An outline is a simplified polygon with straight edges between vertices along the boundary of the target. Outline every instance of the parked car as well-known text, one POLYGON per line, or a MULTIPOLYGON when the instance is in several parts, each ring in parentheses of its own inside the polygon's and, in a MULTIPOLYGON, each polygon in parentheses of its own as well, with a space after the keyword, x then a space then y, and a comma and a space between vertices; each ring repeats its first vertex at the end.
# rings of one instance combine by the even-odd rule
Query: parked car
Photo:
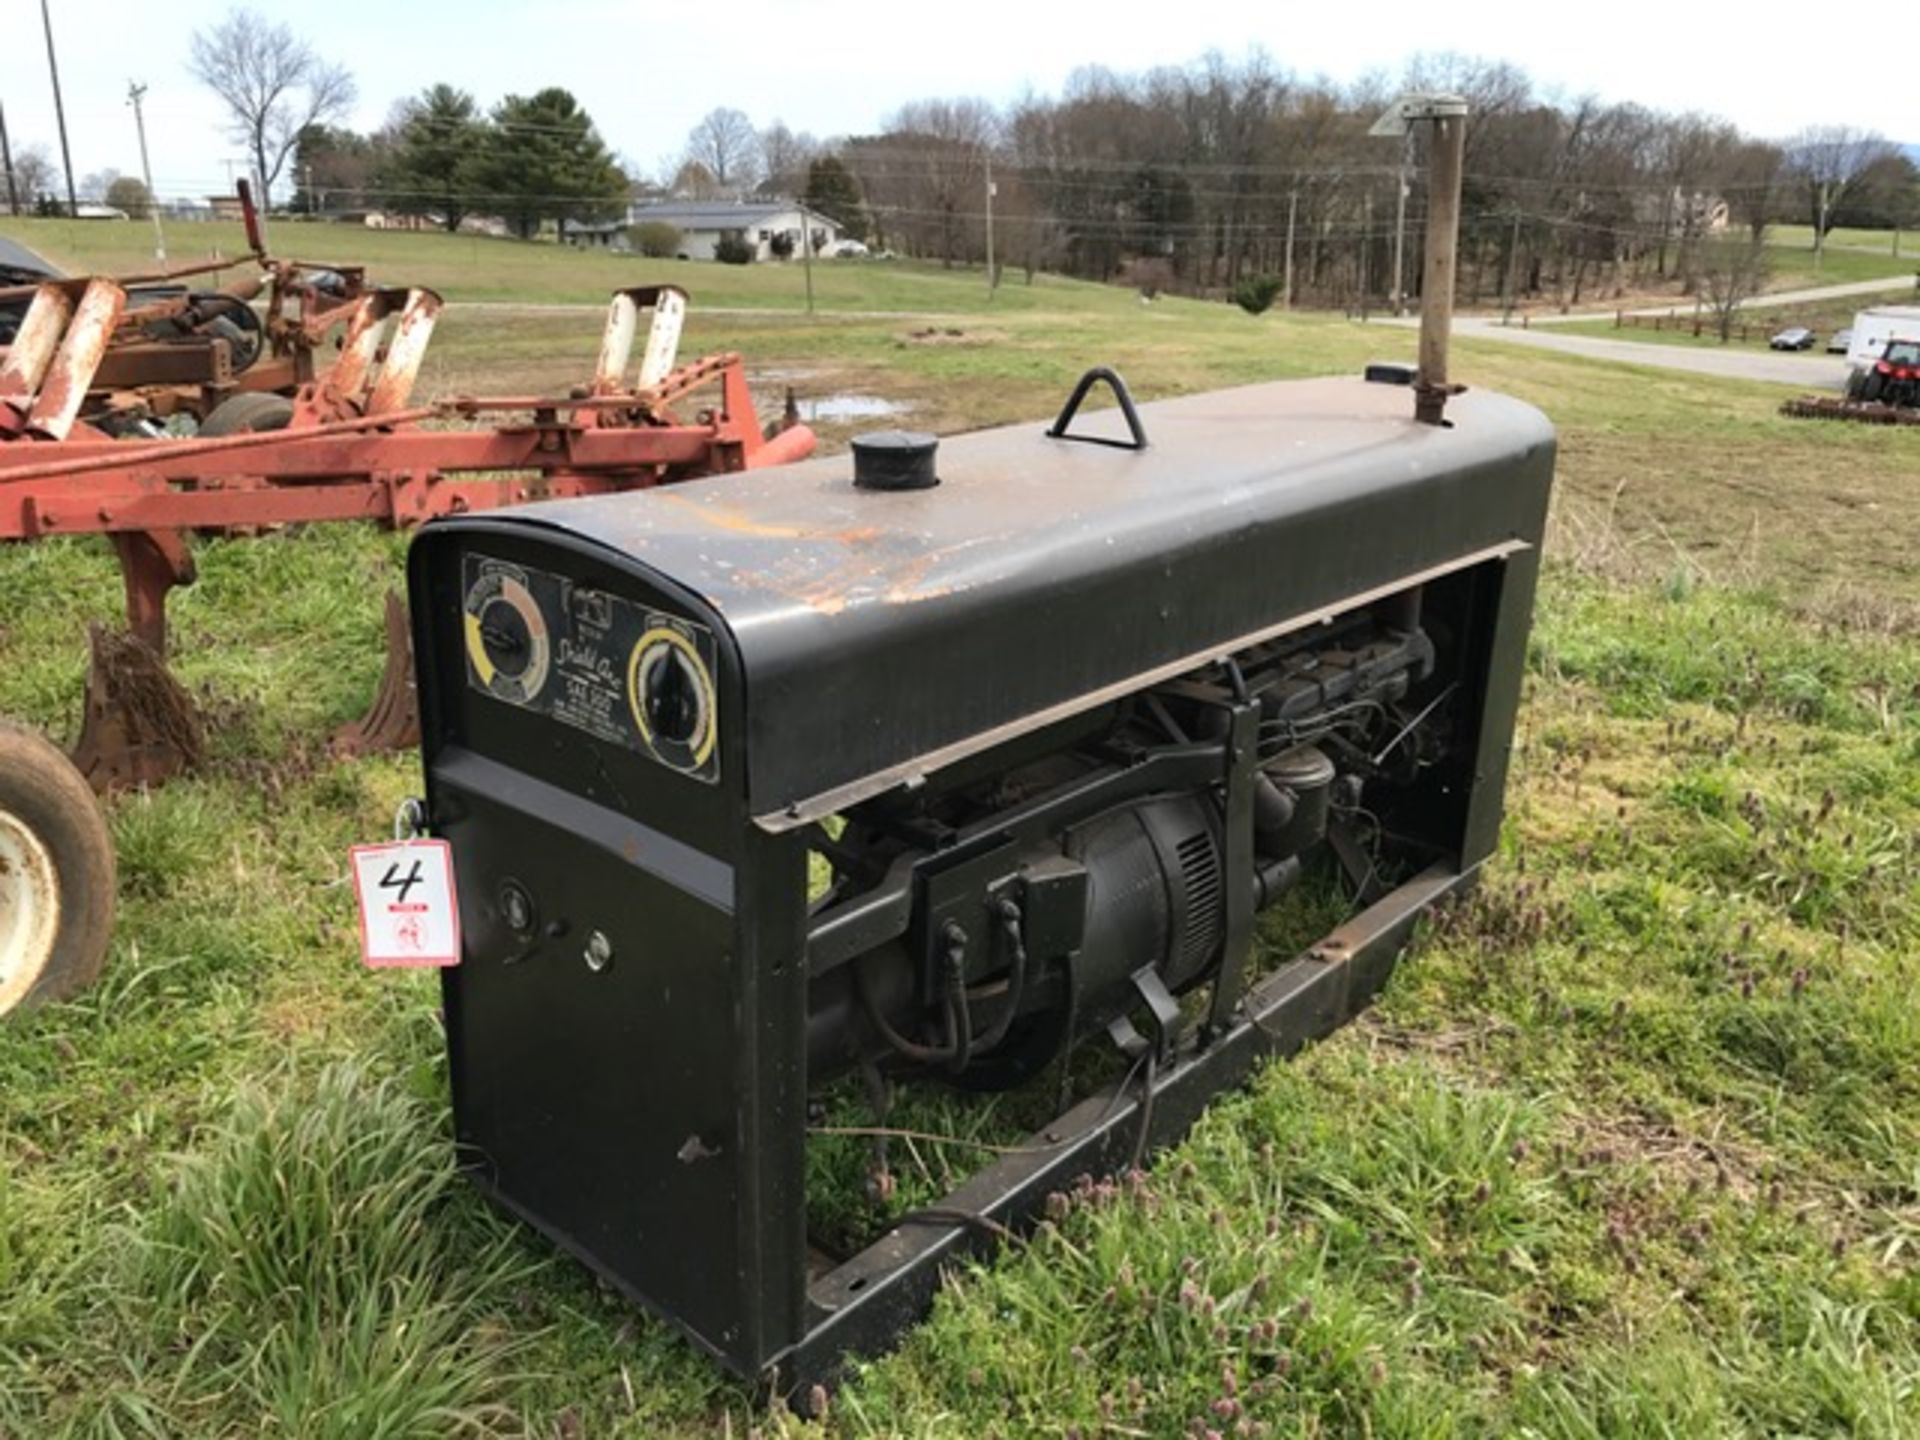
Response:
POLYGON ((826 253, 831 258, 865 258, 870 256, 869 247, 860 241, 852 239, 843 239, 830 246, 826 253))
POLYGON ((1851 329, 1842 329, 1835 332, 1829 339, 1825 348, 1828 354, 1843 354, 1847 353, 1851 345, 1853 333, 1851 329))
POLYGON ((1789 327, 1773 335, 1769 342, 1770 348, 1782 351, 1803 351, 1813 348, 1816 338, 1810 329, 1803 327, 1789 327))

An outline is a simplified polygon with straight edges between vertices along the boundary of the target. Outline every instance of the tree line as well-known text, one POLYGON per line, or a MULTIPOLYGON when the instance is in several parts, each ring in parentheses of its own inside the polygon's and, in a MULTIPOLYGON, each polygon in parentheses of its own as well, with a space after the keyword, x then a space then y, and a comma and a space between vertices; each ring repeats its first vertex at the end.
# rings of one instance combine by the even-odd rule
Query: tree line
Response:
MULTIPOLYGON (((999 265, 1214 295, 1257 290, 1307 304, 1368 306, 1416 288, 1425 209, 1419 132, 1402 143, 1371 137, 1368 127, 1399 92, 1457 92, 1470 102, 1459 283, 1470 301, 1546 296, 1564 303, 1667 283, 1731 306, 1761 279, 1766 228, 1782 220, 1811 224, 1819 246, 1836 226, 1907 227, 1920 223, 1920 175, 1909 155, 1879 135, 1836 124, 1769 140, 1702 113, 1666 113, 1628 102, 1549 98, 1516 66, 1450 55, 1418 58, 1396 82, 1377 76, 1347 85, 1295 76, 1261 52, 1130 74, 1083 68, 1054 96, 1032 96, 1003 107, 973 97, 929 98, 902 106, 872 133, 825 140, 720 105, 648 174, 612 153, 593 119, 567 90, 551 86, 483 108, 469 92, 441 83, 399 103, 371 135, 339 126, 355 94, 352 77, 276 22, 239 10, 191 39, 192 72, 222 99, 264 195, 290 174, 293 209, 328 213, 375 208, 425 216, 451 230, 473 215, 497 216, 524 237, 549 224, 618 220, 631 198, 798 197, 874 246, 954 265, 984 262, 990 244, 999 265)), ((44 181, 45 157, 29 149, 24 163, 44 181)))
POLYGON ((320 214, 367 208, 425 217, 453 232, 472 214, 499 217, 517 236, 532 237, 547 222, 593 223, 623 216, 630 183, 590 116, 568 90, 549 86, 530 95, 509 95, 484 112, 471 94, 443 82, 396 106, 386 126, 369 136, 323 124, 306 127, 297 138, 293 155, 292 210, 320 214))
POLYGON ((1920 174, 1909 156, 1881 136, 1835 125, 1768 141, 1701 113, 1668 114, 1630 103, 1546 99, 1516 66, 1449 56, 1421 58, 1396 85, 1374 79, 1347 86, 1298 79, 1258 53, 1238 62, 1219 57, 1131 76, 1093 68, 1076 73, 1058 97, 1029 98, 1002 110, 976 99, 932 99, 902 107, 880 132, 835 146, 856 179, 881 242, 904 252, 961 264, 985 259, 990 186, 997 257, 1010 264, 1105 279, 1137 274, 1199 292, 1227 293, 1252 276, 1278 276, 1294 298, 1321 304, 1359 304, 1416 287, 1424 206, 1419 132, 1404 142, 1374 138, 1368 128, 1399 92, 1451 91, 1470 102, 1460 265, 1462 291, 1474 300, 1547 295, 1567 302, 1673 280, 1695 293, 1737 259, 1744 268, 1773 222, 1806 222, 1823 241, 1836 226, 1905 227, 1920 223, 1920 174))

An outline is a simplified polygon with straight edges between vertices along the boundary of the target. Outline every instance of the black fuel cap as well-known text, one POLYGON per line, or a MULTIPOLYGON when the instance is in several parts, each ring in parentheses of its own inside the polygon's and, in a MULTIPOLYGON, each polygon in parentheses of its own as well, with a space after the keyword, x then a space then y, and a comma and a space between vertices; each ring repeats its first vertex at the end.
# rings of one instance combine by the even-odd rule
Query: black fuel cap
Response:
POLYGON ((929 433, 888 430, 855 437, 851 443, 854 460, 854 482, 857 487, 881 490, 910 490, 930 488, 939 483, 935 468, 937 438, 929 433))

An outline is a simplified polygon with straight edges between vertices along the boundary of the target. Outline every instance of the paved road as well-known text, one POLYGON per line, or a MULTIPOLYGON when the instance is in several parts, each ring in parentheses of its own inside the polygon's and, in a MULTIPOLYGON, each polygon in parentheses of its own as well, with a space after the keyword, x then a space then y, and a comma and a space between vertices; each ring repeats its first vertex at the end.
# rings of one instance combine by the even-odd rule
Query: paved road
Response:
POLYGON ((1845 382, 1848 368, 1844 358, 1812 354, 1740 350, 1633 342, 1586 335, 1557 334, 1545 327, 1522 329, 1484 320, 1463 318, 1455 322, 1455 333, 1459 338, 1490 339, 1597 359, 1730 378, 1837 391, 1845 382))
MULTIPOLYGON (((1894 291, 1912 291, 1912 283, 1897 276, 1888 278, 1842 283, 1793 291, 1773 292, 1750 298, 1741 305, 1741 312, 1818 302, 1828 299, 1876 295, 1887 296, 1890 304, 1895 300, 1894 291)), ((1584 310, 1565 314, 1535 312, 1529 317, 1532 326, 1562 324, 1611 318, 1616 312, 1612 310, 1584 310)), ((1692 307, 1682 296, 1666 303, 1625 310, 1625 314, 1632 316, 1664 316, 1675 312, 1688 313, 1692 307)))

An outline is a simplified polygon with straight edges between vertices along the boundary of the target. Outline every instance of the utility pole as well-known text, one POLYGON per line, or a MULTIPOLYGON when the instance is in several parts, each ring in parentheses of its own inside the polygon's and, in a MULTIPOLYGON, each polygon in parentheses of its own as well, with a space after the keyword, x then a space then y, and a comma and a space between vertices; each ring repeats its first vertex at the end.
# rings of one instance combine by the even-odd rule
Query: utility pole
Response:
POLYGON ((1391 296, 1393 315, 1398 318, 1404 314, 1405 283, 1404 253, 1407 201, 1410 187, 1409 172, 1412 150, 1412 135, 1409 130, 1403 149, 1400 168, 1397 177, 1397 194, 1391 296))
POLYGON ((1363 197, 1363 220, 1359 264, 1359 317, 1364 323, 1368 318, 1371 281, 1371 255, 1373 212, 1373 195, 1370 185, 1363 197))
POLYGON ((1503 278, 1502 308, 1503 312, 1502 325, 1506 326, 1510 324, 1516 280, 1517 254, 1520 235, 1521 216, 1517 209, 1512 218, 1512 226, 1505 274, 1503 278))
POLYGON ((989 282, 989 293, 990 299, 997 288, 997 274, 995 265, 993 201, 997 190, 993 179, 991 153, 985 156, 985 213, 986 235, 986 260, 989 282))
POLYGON ((802 237, 803 267, 805 275, 806 299, 806 308, 809 315, 814 314, 815 308, 812 261, 813 255, 811 215, 802 203, 800 210, 802 237))
POLYGON ((1824 256, 1824 241, 1827 230, 1827 220, 1829 201, 1829 183, 1824 179, 1820 182, 1818 212, 1815 242, 1815 264, 1816 276, 1820 273, 1824 256))
POLYGON ((1294 292, 1294 246, 1298 193, 1297 184, 1290 189, 1284 254, 1283 309, 1291 310, 1294 292))
MULTIPOLYGON (((5 169, 10 214, 17 217, 20 213, 16 178, 11 157, 10 145, 5 124, 4 107, 0 104, 0 163, 5 169)), ((1897 255, 1897 235, 1895 252, 1897 255)))
POLYGON ((53 38, 47 0, 41 0, 44 32, 69 205, 69 217, 77 216, 77 195, 75 185, 53 38))
POLYGON ((155 256, 162 269, 166 264, 166 252, 158 199, 154 190, 144 125, 142 102, 148 87, 129 81, 128 102, 134 110, 149 211, 153 222, 156 243, 155 256))

